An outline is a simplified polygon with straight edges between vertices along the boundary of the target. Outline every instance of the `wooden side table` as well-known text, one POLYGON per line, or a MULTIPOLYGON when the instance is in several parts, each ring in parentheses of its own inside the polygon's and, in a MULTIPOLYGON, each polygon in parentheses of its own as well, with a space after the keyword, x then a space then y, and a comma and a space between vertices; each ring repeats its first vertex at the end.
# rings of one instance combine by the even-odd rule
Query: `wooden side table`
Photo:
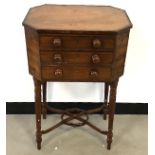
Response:
POLYGON ((102 134, 107 135, 107 149, 110 149, 112 141, 113 130, 113 123, 115 108, 116 93, 117 85, 120 76, 123 75, 126 55, 129 33, 130 29, 132 25, 125 11, 124 10, 109 6, 85 6, 69 5, 71 6, 63 5, 49 5, 38 6, 30 9, 23 22, 25 30, 26 41, 28 58, 29 72, 33 76, 35 89, 36 131, 37 148, 41 150, 42 135, 49 132, 63 124, 65 124, 76 127, 86 124, 102 134), (77 108, 66 110, 57 109, 49 106, 46 102, 46 84, 51 81, 88 82, 105 82, 105 99, 102 106, 97 108, 85 111, 77 108), (41 111, 43 114, 43 118, 46 118, 47 109, 61 114, 61 121, 55 125, 45 130, 41 130, 41 111), (108 113, 108 131, 103 131, 88 121, 88 115, 101 110, 104 114, 104 118, 105 120, 108 113), (80 122, 76 124, 72 122, 73 118, 80 122), (85 115, 85 120, 82 116, 85 115), (63 117, 67 115, 67 118, 63 117))

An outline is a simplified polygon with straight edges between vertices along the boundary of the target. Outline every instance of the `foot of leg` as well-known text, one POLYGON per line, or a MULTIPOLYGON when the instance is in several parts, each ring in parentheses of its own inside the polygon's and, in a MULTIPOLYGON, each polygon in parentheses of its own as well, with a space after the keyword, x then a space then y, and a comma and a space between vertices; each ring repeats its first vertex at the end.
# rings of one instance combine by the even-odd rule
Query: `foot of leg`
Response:
POLYGON ((112 132, 110 133, 108 133, 107 138, 107 149, 110 150, 111 148, 112 139, 113 135, 112 132))
POLYGON ((41 144, 42 138, 41 137, 41 133, 36 133, 36 136, 37 148, 39 151, 41 148, 41 144))

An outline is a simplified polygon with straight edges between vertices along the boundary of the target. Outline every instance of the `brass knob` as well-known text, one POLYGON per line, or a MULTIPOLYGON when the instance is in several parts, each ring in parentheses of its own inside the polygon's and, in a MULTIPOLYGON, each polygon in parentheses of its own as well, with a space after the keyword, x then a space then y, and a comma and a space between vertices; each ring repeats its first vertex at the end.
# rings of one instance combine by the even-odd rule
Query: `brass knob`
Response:
POLYGON ((56 75, 54 76, 59 76, 59 77, 63 75, 63 73, 62 69, 56 69, 54 74, 56 75))
POLYGON ((61 47, 61 45, 62 43, 60 38, 55 38, 53 41, 53 45, 56 47, 61 47))
POLYGON ((98 39, 94 39, 93 42, 93 46, 94 48, 98 48, 101 47, 101 41, 98 39))
POLYGON ((94 64, 99 63, 100 63, 100 59, 99 55, 95 54, 93 56, 92 54, 92 59, 93 63, 96 63, 94 64))
POLYGON ((61 54, 54 54, 53 58, 56 63, 62 63, 62 58, 61 54))
POLYGON ((92 70, 90 73, 90 76, 94 78, 98 76, 98 72, 96 70, 92 70))

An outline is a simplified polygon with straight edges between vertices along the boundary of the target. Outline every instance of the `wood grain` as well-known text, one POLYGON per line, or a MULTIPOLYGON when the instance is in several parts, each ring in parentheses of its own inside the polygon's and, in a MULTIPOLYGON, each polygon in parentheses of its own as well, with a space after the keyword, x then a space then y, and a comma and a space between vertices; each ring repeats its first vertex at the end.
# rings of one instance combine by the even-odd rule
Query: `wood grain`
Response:
POLYGON ((41 62, 42 66, 46 66, 59 65, 85 65, 89 64, 104 65, 111 65, 113 58, 113 54, 109 52, 49 52, 43 51, 45 52, 41 52, 40 56, 41 58, 41 62), (100 59, 99 62, 94 63, 93 58, 96 54, 99 58, 100 59), (58 56, 58 53, 61 58, 57 59, 56 60, 55 56, 58 56))
POLYGON ((38 35, 36 31, 35 30, 28 27, 25 27, 25 34, 26 40, 27 50, 28 62, 29 66, 29 70, 30 74, 34 75, 36 77, 39 79, 41 78, 41 70, 40 57, 39 48, 38 35))
POLYGON ((95 67, 79 66, 75 66, 71 65, 73 66, 64 66, 60 67, 56 66, 50 67, 43 67, 42 70, 42 78, 43 80, 52 81, 90 81, 88 82, 93 81, 109 81, 111 78, 111 68, 107 67, 95 67), (57 69, 58 69, 62 70, 62 74, 60 76, 56 76, 55 73, 57 69), (97 71, 98 73, 97 77, 94 77, 90 75, 91 73, 91 71, 97 71))
POLYGON ((46 4, 41 6, 35 7, 30 9, 29 12, 24 21, 23 24, 26 25, 30 26, 36 29, 47 30, 58 30, 56 29, 63 30, 74 30, 81 31, 79 30, 89 31, 87 30, 95 31, 99 30, 100 31, 119 31, 120 29, 127 28, 131 28, 132 26, 131 22, 129 20, 125 11, 124 10, 109 6, 95 6, 97 7, 92 6, 88 6, 72 5, 68 6, 62 5, 48 5, 46 4))
POLYGON ((51 49, 58 50, 91 50, 89 49, 98 50, 104 50, 102 49, 109 50, 113 50, 114 48, 115 39, 114 36, 108 35, 62 35, 58 34, 56 35, 52 34, 51 36, 40 36, 40 49, 45 50, 53 50, 51 49), (100 47, 96 48, 93 43, 95 40, 99 40, 101 43, 100 47), (54 41, 55 39, 59 39, 61 41, 61 45, 60 46, 56 46, 54 45, 54 41))

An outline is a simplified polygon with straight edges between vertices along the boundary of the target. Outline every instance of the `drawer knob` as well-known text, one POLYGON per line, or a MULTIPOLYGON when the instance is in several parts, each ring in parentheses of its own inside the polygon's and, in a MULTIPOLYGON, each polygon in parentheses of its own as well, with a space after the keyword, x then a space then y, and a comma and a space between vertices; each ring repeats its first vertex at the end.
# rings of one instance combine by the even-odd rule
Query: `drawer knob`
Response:
POLYGON ((99 55, 95 54, 92 56, 92 60, 94 64, 95 63, 96 65, 96 63, 100 63, 100 59, 99 55))
POLYGON ((54 57, 53 58, 56 63, 62 63, 62 58, 61 54, 54 54, 54 57))
POLYGON ((98 76, 98 72, 94 70, 93 69, 90 73, 90 75, 93 79, 94 78, 98 76))
POLYGON ((93 42, 93 46, 94 48, 98 48, 101 47, 101 41, 98 39, 94 39, 93 42))
POLYGON ((61 47, 61 45, 62 43, 60 38, 55 38, 53 41, 53 45, 56 47, 61 47))
POLYGON ((54 76, 59 76, 59 77, 63 75, 62 69, 56 69, 54 74, 56 75, 54 76))

